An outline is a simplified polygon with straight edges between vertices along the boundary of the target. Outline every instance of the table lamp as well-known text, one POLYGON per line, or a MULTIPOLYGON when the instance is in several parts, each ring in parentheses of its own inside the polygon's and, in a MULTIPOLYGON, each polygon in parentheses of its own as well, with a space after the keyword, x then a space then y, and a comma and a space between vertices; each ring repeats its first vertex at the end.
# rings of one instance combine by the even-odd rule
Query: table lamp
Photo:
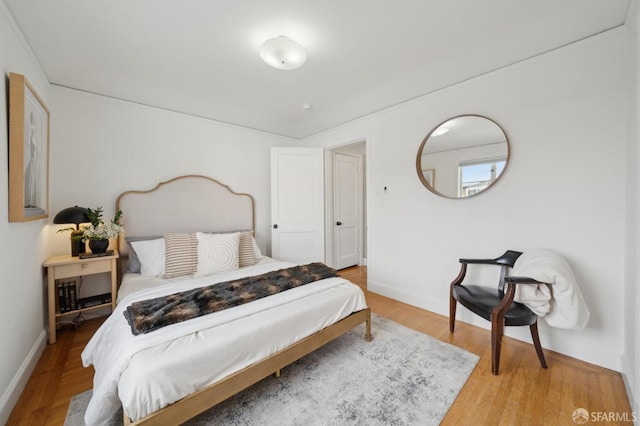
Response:
POLYGON ((73 239, 83 232, 79 230, 79 224, 90 222, 89 218, 87 216, 87 208, 75 206, 73 207, 66 208, 57 213, 53 221, 54 224, 70 224, 72 223, 76 225, 76 230, 73 230, 71 234, 71 256, 77 256, 85 251, 84 241, 80 239, 73 239))

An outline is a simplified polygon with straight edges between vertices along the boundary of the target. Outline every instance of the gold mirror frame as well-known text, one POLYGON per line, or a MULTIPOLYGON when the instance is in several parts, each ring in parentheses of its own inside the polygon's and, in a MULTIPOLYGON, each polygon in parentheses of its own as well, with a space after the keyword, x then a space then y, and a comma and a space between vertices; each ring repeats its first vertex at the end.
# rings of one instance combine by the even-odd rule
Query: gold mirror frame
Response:
POLYGON ((509 139, 501 126, 493 120, 485 116, 477 114, 463 114, 448 119, 438 124, 425 136, 418 150, 416 160, 416 172, 421 183, 430 191, 439 196, 452 199, 460 199, 473 197, 485 191, 494 185, 505 172, 509 160, 510 152, 509 139), (463 171, 461 167, 482 166, 490 167, 490 178, 467 187, 461 182, 463 171), (422 161, 429 155, 431 161, 422 161), (447 161, 442 160, 443 155, 447 157, 447 161))

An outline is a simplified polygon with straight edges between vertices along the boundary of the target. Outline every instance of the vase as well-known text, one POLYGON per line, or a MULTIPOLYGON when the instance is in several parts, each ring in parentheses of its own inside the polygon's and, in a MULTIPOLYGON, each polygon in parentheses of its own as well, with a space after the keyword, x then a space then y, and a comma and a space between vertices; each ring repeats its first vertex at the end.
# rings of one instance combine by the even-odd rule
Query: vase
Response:
POLYGON ((106 253, 109 244, 109 240, 107 239, 99 239, 97 240, 90 240, 89 243, 89 247, 91 251, 93 254, 97 254, 106 253))
POLYGON ((72 256, 76 257, 80 254, 85 252, 85 242, 82 238, 82 231, 78 230, 71 231, 71 250, 72 256))

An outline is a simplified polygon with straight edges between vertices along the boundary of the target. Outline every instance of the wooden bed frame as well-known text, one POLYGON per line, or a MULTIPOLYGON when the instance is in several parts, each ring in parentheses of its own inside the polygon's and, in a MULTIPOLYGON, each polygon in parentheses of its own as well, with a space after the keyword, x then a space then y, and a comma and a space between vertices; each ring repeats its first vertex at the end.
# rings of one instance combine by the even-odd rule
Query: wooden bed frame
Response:
MULTIPOLYGON (((143 191, 127 191, 117 198, 116 209, 124 212, 125 233, 129 236, 149 236, 160 235, 164 232, 195 232, 199 231, 222 232, 245 230, 255 231, 254 199, 248 194, 236 193, 224 184, 205 176, 191 175, 172 179, 161 183, 151 190, 143 191)), ((280 351, 143 418, 132 422, 124 412, 124 425, 162 425, 183 423, 257 382, 272 374, 279 375, 281 369, 365 322, 365 341, 371 341, 371 312, 367 307, 315 333, 280 351)), ((124 236, 119 236, 118 247, 122 257, 126 262, 128 250, 124 236)))

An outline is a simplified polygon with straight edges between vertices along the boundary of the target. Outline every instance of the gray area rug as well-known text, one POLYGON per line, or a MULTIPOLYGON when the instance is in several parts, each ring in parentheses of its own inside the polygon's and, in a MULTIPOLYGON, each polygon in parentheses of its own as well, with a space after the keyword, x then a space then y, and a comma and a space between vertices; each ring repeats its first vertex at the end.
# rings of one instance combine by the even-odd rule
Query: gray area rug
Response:
MULTIPOLYGON (((364 324, 282 370, 280 378, 269 377, 189 421, 188 425, 335 425, 341 424, 362 425, 438 425, 443 418, 478 361, 478 356, 373 314, 373 342, 364 341, 364 324)), ((69 426, 83 425, 83 415, 91 395, 91 390, 72 397, 65 424, 69 426)), ((113 425, 123 425, 120 412, 114 419, 113 425)))

